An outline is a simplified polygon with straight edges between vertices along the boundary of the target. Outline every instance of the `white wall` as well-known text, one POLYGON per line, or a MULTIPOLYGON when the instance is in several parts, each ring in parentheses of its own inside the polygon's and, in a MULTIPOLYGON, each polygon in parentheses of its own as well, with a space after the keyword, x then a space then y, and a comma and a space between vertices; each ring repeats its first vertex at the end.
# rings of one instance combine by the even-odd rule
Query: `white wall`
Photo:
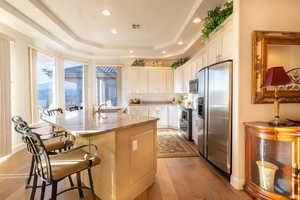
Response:
MULTIPOLYGON (((236 17, 239 17, 239 44, 239 56, 238 60, 239 70, 239 85, 243 87, 239 87, 239 112, 238 116, 239 124, 239 136, 237 141, 238 147, 233 155, 233 159, 237 161, 233 163, 233 177, 242 182, 244 180, 245 166, 244 160, 245 140, 245 136, 243 122, 256 121, 269 121, 272 119, 273 105, 269 104, 251 104, 251 80, 252 68, 251 35, 254 30, 291 31, 300 32, 300 22, 299 18, 300 4, 300 0, 239 0, 236 5, 240 8, 236 17)), ((282 118, 291 117, 299 117, 300 115, 299 110, 300 104, 282 104, 280 109, 282 118)), ((240 188, 241 185, 234 185, 240 188)))

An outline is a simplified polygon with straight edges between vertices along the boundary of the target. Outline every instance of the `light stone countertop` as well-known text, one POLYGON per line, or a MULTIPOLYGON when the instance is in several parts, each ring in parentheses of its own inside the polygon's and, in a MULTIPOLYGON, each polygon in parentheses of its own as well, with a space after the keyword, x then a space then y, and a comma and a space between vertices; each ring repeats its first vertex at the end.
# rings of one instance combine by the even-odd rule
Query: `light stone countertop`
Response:
POLYGON ((92 109, 86 109, 77 111, 70 112, 66 112, 62 114, 54 116, 42 116, 42 120, 55 126, 63 129, 77 136, 88 136, 95 135, 126 128, 136 126, 145 123, 158 120, 158 118, 149 117, 132 115, 121 113, 102 113, 101 115, 98 113, 93 114, 92 109))

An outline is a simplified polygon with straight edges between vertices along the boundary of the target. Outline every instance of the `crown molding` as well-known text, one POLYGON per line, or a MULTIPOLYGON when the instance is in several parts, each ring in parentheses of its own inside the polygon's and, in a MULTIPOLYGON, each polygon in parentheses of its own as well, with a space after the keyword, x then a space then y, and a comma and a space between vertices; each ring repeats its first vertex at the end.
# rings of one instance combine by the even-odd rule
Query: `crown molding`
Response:
POLYGON ((32 4, 49 18, 52 22, 58 26, 75 41, 91 46, 98 48, 107 49, 120 49, 127 50, 131 49, 142 50, 162 50, 162 49, 170 46, 176 44, 179 39, 184 31, 191 20, 191 19, 198 9, 203 1, 204 0, 196 0, 191 10, 188 14, 187 17, 177 33, 174 38, 170 41, 160 45, 152 46, 130 46, 108 45, 103 45, 103 44, 84 39, 79 36, 69 27, 56 15, 40 0, 29 0, 32 4))
POLYGON ((170 41, 154 47, 155 50, 160 50, 168 47, 169 46, 176 44, 178 40, 179 40, 187 26, 190 22, 192 18, 193 17, 200 6, 202 4, 203 0, 196 0, 192 8, 184 22, 180 28, 178 32, 174 38, 170 41))
MULTIPOLYGON (((201 37, 201 34, 197 34, 191 41, 191 42, 179 50, 171 54, 168 54, 163 56, 159 55, 153 56, 145 56, 141 55, 137 56, 128 55, 118 56, 120 55, 94 53, 90 51, 86 51, 78 48, 75 48, 58 37, 34 21, 12 5, 5 0, 0 0, 0 7, 5 11, 15 17, 19 20, 36 30, 44 36, 53 41, 67 50, 87 56, 98 59, 106 57, 130 58, 142 57, 146 59, 150 59, 167 58, 178 56, 183 54, 192 46, 195 41, 201 37)), ((66 34, 70 36, 74 41, 79 42, 85 45, 95 47, 99 49, 113 49, 126 50, 130 49, 143 50, 157 50, 160 48, 165 48, 166 46, 161 45, 161 47, 157 48, 149 46, 116 46, 104 45, 87 40, 83 39, 78 36, 61 20, 45 5, 39 0, 29 0, 32 4, 48 17, 51 21, 62 29, 66 34)), ((169 44, 170 45, 177 42, 191 19, 203 1, 204 0, 197 0, 194 5, 192 9, 176 36, 169 44)))

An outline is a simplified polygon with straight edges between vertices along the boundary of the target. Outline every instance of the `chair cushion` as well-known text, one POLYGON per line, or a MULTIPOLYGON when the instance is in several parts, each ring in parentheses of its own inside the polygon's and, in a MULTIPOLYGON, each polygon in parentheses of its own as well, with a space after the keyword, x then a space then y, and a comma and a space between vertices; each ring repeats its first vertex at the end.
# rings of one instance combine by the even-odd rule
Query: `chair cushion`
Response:
POLYGON ((73 141, 67 140, 66 143, 63 141, 61 141, 61 137, 55 137, 47 140, 43 140, 43 142, 45 146, 45 147, 48 152, 51 151, 62 149, 66 147, 71 146, 73 145, 73 141))
MULTIPOLYGON (((88 153, 80 149, 77 150, 69 151, 50 156, 50 162, 52 173, 52 180, 59 180, 63 178, 86 169, 89 167, 89 161, 84 159, 84 156, 88 153)), ((92 166, 98 165, 100 162, 100 160, 97 156, 92 162, 92 166)))

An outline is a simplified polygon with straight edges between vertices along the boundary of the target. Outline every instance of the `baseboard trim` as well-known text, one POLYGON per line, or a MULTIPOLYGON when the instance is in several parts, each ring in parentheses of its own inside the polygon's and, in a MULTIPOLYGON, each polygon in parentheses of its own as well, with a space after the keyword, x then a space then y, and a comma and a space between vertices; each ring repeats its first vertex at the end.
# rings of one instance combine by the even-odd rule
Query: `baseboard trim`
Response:
POLYGON ((230 180, 230 184, 237 190, 243 190, 244 185, 245 181, 245 179, 238 178, 233 176, 231 176, 230 180))

